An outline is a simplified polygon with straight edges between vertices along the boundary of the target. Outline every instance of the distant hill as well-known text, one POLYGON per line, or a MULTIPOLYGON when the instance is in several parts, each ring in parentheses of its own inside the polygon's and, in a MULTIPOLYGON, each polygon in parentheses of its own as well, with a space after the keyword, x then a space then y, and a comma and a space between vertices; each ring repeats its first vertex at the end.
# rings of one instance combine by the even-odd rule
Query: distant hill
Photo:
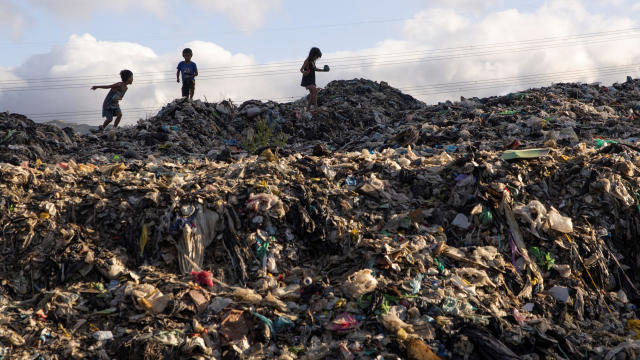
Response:
POLYGON ((88 134, 92 129, 96 129, 99 127, 85 124, 81 124, 65 122, 60 120, 55 120, 44 123, 44 124, 53 125, 58 127, 62 129, 66 127, 69 127, 75 130, 77 133, 82 134, 88 134))

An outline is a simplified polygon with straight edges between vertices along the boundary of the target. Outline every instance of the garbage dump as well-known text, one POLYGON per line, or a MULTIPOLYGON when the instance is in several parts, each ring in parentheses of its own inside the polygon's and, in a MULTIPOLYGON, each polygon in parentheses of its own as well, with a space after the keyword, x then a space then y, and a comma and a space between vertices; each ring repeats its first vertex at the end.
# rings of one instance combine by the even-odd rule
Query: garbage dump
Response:
POLYGON ((252 101, 241 104, 175 100, 153 116, 130 127, 85 135, 35 123, 19 114, 0 114, 0 210, 1 218, 0 355, 8 358, 31 359, 94 358, 285 359, 634 359, 640 355, 639 283, 640 258, 639 125, 640 81, 630 79, 620 85, 562 84, 483 99, 474 98, 428 106, 387 85, 366 80, 334 81, 319 93, 320 113, 314 117, 301 111, 305 99, 286 104, 252 101))

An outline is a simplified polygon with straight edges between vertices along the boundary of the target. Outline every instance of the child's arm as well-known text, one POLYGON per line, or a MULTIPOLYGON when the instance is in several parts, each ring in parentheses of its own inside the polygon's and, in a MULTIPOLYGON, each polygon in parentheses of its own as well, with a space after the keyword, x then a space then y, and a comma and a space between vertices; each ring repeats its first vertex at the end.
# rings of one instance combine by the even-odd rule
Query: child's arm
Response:
POLYGON ((180 72, 179 68, 176 75, 177 77, 177 82, 180 82, 180 72))
POLYGON ((326 72, 323 68, 321 69, 322 68, 317 68, 314 62, 313 64, 313 68, 314 66, 315 71, 320 72, 326 72))
POLYGON ((194 62, 195 71, 194 72, 194 77, 197 76, 198 76, 198 70, 196 65, 195 64, 194 62))
POLYGON ((111 85, 93 86, 91 88, 91 90, 102 89, 112 89, 121 86, 121 83, 119 82, 111 85))
POLYGON ((308 69, 308 60, 305 60, 304 64, 303 62, 303 65, 300 70, 304 75, 308 75, 310 73, 310 69, 308 69))

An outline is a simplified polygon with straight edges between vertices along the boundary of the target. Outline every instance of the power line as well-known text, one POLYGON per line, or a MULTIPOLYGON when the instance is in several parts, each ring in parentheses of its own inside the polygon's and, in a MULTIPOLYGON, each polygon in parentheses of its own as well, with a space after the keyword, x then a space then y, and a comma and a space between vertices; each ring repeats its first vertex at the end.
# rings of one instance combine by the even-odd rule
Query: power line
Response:
MULTIPOLYGON (((507 51, 481 51, 473 53, 461 54, 450 56, 447 55, 417 58, 410 58, 400 61, 379 61, 373 60, 366 62, 348 64, 337 70, 341 71, 345 71, 371 67, 393 66, 397 65, 447 60, 456 60, 464 58, 518 53, 542 49, 551 49, 561 47, 581 45, 583 43, 573 43, 569 44, 539 45, 535 46, 511 49, 507 51)), ((271 76, 290 75, 294 73, 290 70, 274 70, 272 71, 260 71, 221 75, 206 75, 200 76, 198 80, 213 79, 233 79, 253 77, 271 76)), ((0 90, 9 92, 18 91, 35 91, 69 89, 74 89, 88 87, 88 84, 62 84, 60 85, 44 85, 25 87, 10 87, 0 88, 0 90)), ((140 85, 164 83, 174 81, 171 79, 148 79, 135 82, 140 85)), ((608 38, 591 41, 587 44, 592 45, 604 43, 609 43, 612 39, 608 38)), ((627 40, 633 38, 640 37, 640 34, 631 37, 619 38, 613 40, 627 40)))
MULTIPOLYGON (((439 95, 450 94, 455 92, 484 90, 489 89, 538 84, 552 80, 557 80, 558 76, 562 76, 567 81, 575 81, 575 78, 569 79, 570 76, 581 76, 597 74, 601 76, 608 76, 620 74, 627 74, 631 70, 638 70, 640 64, 633 64, 629 65, 601 67, 564 72, 533 74, 492 79, 488 79, 434 84, 418 86, 402 87, 397 88, 402 91, 407 92, 414 96, 435 95, 439 95)), ((26 114, 28 116, 33 118, 42 120, 50 118, 71 118, 93 116, 99 116, 102 112, 91 110, 77 111, 50 113, 26 114)), ((147 114, 155 112, 165 105, 159 105, 151 107, 142 107, 125 109, 126 115, 132 115, 147 114)), ((289 100, 297 98, 302 98, 302 96, 290 96, 285 97, 266 99, 246 99, 247 100, 270 100, 274 101, 283 100, 289 100)), ((242 102, 246 100, 245 99, 236 99, 233 102, 242 102)))
MULTIPOLYGON (((375 58, 418 56, 443 52, 462 53, 480 49, 485 52, 490 49, 495 52, 502 50, 511 50, 515 47, 524 45, 535 46, 558 46, 557 42, 568 42, 573 46, 584 43, 586 44, 635 38, 640 27, 615 30, 566 36, 550 37, 509 42, 481 44, 426 50, 415 50, 402 52, 355 56, 328 58, 324 61, 340 64, 375 58), (606 37, 596 42, 588 38, 606 37)), ((301 60, 294 60, 270 63, 242 65, 200 69, 202 73, 211 72, 225 72, 259 68, 275 68, 300 64, 301 60)), ((89 75, 84 76, 49 77, 17 80, 0 80, 0 84, 14 84, 26 81, 33 82, 59 82, 92 79, 96 81, 103 78, 113 79, 114 75, 89 75)), ((135 73, 136 77, 141 77, 175 73, 174 71, 158 71, 156 72, 145 72, 135 73)), ((449 55, 439 55, 445 57, 449 55)))

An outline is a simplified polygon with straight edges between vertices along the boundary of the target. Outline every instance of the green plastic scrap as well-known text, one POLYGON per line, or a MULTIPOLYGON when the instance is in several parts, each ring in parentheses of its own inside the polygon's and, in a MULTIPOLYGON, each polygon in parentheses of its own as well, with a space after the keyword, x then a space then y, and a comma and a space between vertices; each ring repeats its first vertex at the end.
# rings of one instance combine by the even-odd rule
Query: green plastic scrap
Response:
POLYGON ((274 330, 273 322, 271 320, 264 316, 256 312, 253 312, 251 313, 263 322, 268 326, 271 332, 271 333, 275 333, 274 330))
POLYGON ((273 325, 276 334, 284 330, 293 328, 295 327, 295 323, 290 319, 282 316, 279 316, 276 320, 273 325))
POLYGON ((504 111, 498 114, 501 115, 514 115, 518 113, 518 111, 516 110, 508 110, 504 111))
POLYGON ((444 273, 445 269, 445 267, 443 263, 437 258, 434 258, 434 262, 436 263, 437 268, 441 274, 444 273))
POLYGON ((116 313, 118 309, 115 307, 111 307, 106 309, 97 311, 91 314, 92 315, 101 315, 105 316, 114 314, 116 313))
POLYGON ((549 154, 550 150, 549 148, 540 148, 536 149, 514 150, 507 150, 501 155, 501 159, 505 160, 522 159, 529 159, 538 158, 549 154))
POLYGON ((260 261, 263 261, 268 251, 269 247, 269 243, 268 241, 264 241, 264 242, 258 244, 256 251, 256 255, 260 261))
POLYGON ((491 224, 493 220, 493 215, 490 209, 484 208, 481 214, 480 215, 480 219, 483 225, 486 225, 484 226, 491 224))
POLYGON ((611 140, 595 139, 596 149, 600 149, 601 148, 606 144, 617 144, 618 142, 614 140, 611 140))

